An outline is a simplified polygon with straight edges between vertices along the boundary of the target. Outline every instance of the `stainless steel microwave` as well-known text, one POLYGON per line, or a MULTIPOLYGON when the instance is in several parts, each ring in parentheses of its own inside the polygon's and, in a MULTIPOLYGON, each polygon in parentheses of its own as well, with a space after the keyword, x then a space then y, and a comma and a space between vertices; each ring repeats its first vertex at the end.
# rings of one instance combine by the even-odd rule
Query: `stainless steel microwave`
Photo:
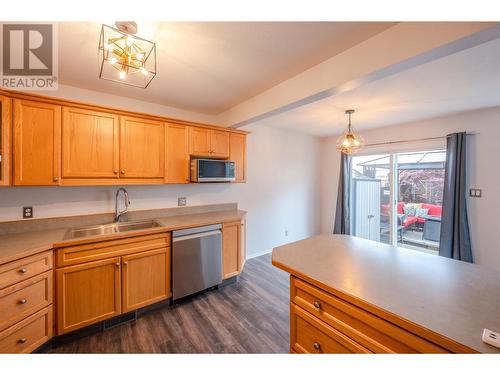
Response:
POLYGON ((191 181, 196 182, 228 182, 235 181, 235 161, 208 159, 191 159, 190 176, 191 181))

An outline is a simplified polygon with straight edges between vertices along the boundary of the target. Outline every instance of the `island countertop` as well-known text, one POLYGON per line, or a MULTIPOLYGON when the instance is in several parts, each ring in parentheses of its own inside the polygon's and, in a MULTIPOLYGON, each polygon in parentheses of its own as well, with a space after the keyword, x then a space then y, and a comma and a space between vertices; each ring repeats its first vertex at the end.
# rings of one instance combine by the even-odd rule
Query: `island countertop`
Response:
POLYGON ((326 291, 344 299, 356 301, 367 309, 382 310, 389 315, 412 323, 462 344, 476 351, 484 353, 500 353, 499 349, 482 342, 483 329, 487 328, 500 333, 500 273, 481 266, 367 240, 345 235, 320 235, 272 249, 272 264, 326 291))

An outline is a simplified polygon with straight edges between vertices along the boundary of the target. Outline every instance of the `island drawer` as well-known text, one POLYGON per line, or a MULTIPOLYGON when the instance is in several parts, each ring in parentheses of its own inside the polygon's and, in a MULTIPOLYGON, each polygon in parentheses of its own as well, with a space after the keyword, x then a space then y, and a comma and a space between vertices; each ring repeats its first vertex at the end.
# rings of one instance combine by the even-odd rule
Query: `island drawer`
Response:
POLYGON ((50 305, 2 332, 0 332, 0 353, 9 353, 13 354, 18 353, 30 353, 52 337, 52 315, 53 317, 52 305, 50 305))
POLYGON ((52 271, 48 271, 4 289, 0 290, 0 331, 20 321, 30 315, 52 303, 53 277, 52 271))
POLYGON ((53 256, 52 251, 48 251, 34 255, 14 261, 5 264, 0 266, 0 290, 16 283, 24 280, 52 269, 53 265, 53 256))
POLYGON ((290 280, 291 290, 291 301, 306 311, 375 353, 448 353, 447 350, 365 310, 319 289, 314 286, 292 276, 290 280))
POLYGON ((318 354, 322 353, 331 354, 354 353, 371 353, 370 351, 330 326, 326 324, 292 303, 290 311, 290 329, 291 351, 299 353, 307 353, 318 354))
POLYGON ((115 240, 102 241, 67 247, 57 249, 56 258, 56 266, 61 267, 80 264, 124 255, 168 247, 170 246, 170 233, 161 233, 159 234, 134 236, 115 240))

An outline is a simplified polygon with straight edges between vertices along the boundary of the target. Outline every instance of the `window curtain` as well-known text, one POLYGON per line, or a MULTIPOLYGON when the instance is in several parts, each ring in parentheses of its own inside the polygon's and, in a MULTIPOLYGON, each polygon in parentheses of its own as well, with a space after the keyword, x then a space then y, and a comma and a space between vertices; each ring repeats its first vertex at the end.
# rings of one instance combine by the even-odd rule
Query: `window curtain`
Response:
POLYGON ((445 167, 445 182, 443 198, 443 208, 440 238, 439 255, 446 257, 469 262, 473 262, 466 202, 466 132, 448 134, 447 141, 447 151, 445 167))
POLYGON ((333 234, 350 234, 350 186, 351 162, 352 158, 348 155, 341 153, 340 167, 340 171, 338 189, 336 211, 333 234))

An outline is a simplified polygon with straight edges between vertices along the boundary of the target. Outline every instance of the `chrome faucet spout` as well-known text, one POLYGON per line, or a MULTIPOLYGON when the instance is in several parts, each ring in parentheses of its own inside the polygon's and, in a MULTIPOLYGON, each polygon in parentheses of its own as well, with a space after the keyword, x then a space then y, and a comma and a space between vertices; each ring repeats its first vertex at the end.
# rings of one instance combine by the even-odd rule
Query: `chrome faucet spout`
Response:
POLYGON ((129 209, 130 202, 127 190, 126 189, 122 187, 117 190, 115 198, 115 222, 119 222, 122 215, 128 212, 128 207, 129 209), (124 205, 125 206, 123 210, 119 210, 118 206, 119 196, 123 191, 124 205))

